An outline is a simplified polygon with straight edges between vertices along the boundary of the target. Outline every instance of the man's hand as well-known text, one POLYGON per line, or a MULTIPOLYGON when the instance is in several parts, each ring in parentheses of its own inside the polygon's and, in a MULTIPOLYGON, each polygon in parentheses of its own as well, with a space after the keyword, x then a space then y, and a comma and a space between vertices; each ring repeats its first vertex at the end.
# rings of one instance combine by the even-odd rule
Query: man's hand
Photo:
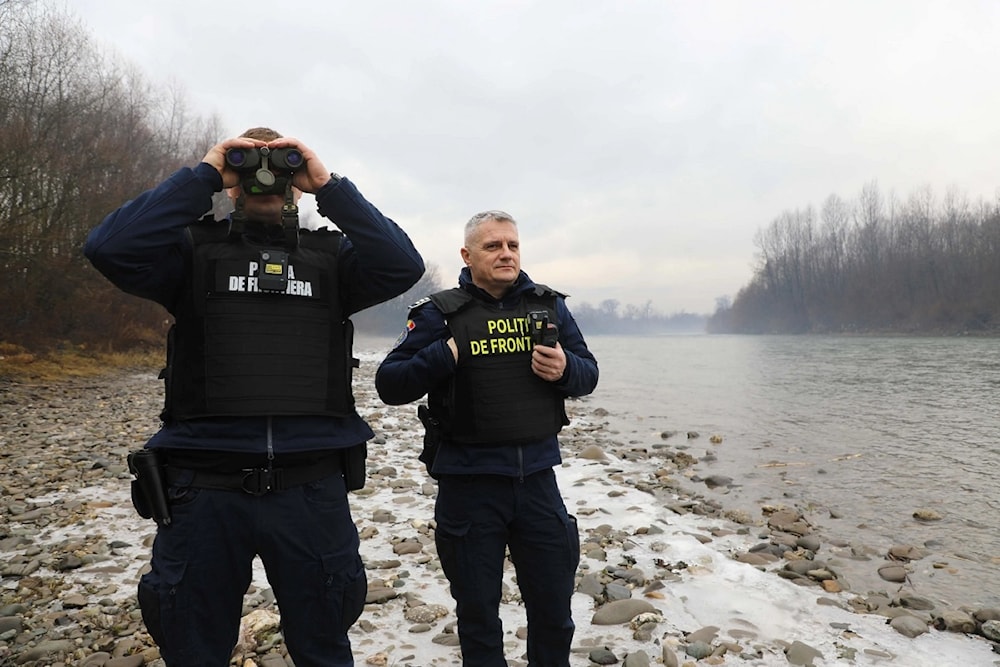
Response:
POLYGON ((534 346, 532 353, 531 367, 533 372, 542 379, 551 382, 561 379, 566 367, 566 357, 561 344, 557 342, 554 347, 539 345, 534 346))
POLYGON ((304 161, 304 167, 293 173, 292 184, 303 192, 313 194, 319 191, 331 178, 330 174, 316 153, 296 139, 291 137, 283 137, 271 141, 266 144, 269 148, 282 148, 291 147, 300 151, 304 161))
POLYGON ((231 188, 240 184, 241 177, 239 173, 229 167, 226 162, 226 152, 231 148, 240 148, 249 149, 267 145, 266 142, 243 137, 236 137, 224 141, 212 147, 205 156, 202 161, 211 165, 221 174, 223 182, 223 188, 231 188))

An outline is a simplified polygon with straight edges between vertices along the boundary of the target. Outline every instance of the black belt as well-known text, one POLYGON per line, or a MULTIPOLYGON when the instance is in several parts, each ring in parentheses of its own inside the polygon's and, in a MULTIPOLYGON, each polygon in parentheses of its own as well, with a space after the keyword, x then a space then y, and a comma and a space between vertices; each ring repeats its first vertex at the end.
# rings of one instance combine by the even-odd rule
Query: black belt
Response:
POLYGON ((293 467, 263 468, 248 468, 232 472, 218 472, 178 467, 169 465, 165 467, 167 479, 170 484, 182 483, 192 487, 221 490, 242 491, 252 495, 263 495, 272 491, 279 491, 319 480, 343 472, 341 456, 331 456, 313 464, 293 467))

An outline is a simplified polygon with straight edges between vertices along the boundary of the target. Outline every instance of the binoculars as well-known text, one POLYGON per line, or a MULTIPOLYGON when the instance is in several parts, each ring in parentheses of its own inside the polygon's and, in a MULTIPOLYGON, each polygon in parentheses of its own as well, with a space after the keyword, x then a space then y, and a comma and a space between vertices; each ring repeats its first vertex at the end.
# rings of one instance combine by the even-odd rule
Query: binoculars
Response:
POLYGON ((302 152, 295 148, 283 148, 271 149, 267 147, 257 148, 229 148, 225 156, 227 166, 241 173, 241 184, 246 194, 283 194, 288 184, 290 176, 304 165, 302 152))

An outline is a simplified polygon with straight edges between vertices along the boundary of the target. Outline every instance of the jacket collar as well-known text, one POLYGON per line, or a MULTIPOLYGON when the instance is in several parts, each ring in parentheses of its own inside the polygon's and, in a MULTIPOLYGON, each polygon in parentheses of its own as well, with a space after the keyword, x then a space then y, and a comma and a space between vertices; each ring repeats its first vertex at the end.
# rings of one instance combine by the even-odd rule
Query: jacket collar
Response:
POLYGON ((478 299, 490 303, 507 303, 519 299, 522 294, 535 289, 535 284, 528 275, 522 270, 513 285, 501 299, 497 299, 487 292, 474 284, 472 280, 471 271, 469 267, 464 267, 461 271, 459 277, 459 287, 468 292, 478 299))

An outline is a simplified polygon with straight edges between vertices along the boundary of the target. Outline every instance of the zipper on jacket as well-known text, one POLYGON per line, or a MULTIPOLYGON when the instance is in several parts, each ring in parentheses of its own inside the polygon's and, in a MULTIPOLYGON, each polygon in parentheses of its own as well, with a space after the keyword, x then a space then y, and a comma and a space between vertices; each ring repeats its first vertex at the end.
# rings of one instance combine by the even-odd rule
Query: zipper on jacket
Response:
POLYGON ((518 472, 519 476, 519 482, 524 483, 523 453, 523 445, 517 445, 518 472))

